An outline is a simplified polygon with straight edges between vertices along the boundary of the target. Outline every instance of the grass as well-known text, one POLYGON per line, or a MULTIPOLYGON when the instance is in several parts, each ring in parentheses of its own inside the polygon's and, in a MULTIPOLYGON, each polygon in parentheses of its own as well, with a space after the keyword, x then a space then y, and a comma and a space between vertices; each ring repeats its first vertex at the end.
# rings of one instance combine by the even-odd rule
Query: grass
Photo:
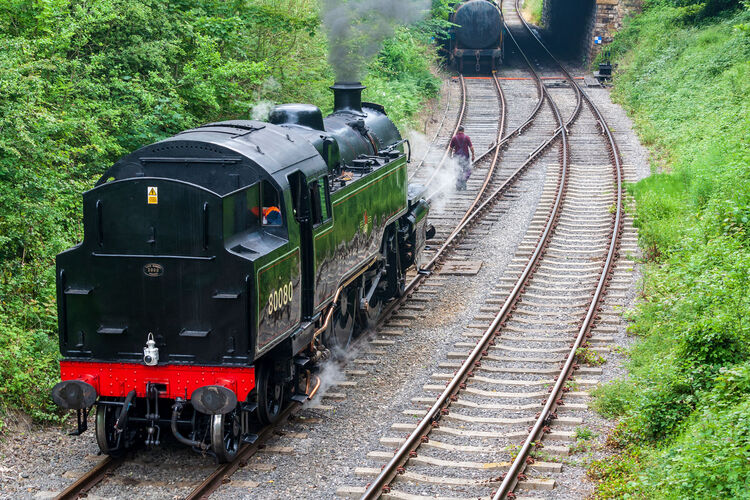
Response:
POLYGON ((543 0, 524 0, 522 9, 522 13, 525 19, 529 22, 538 26, 542 25, 543 0))
POLYGON ((607 360, 599 353, 589 348, 577 348, 576 353, 577 359, 582 363, 591 366, 595 367, 603 365, 607 360))
POLYGON ((598 498, 750 498, 750 438, 747 431, 750 400, 750 219, 750 67, 750 14, 747 3, 715 1, 675 7, 670 0, 651 0, 642 15, 629 19, 611 47, 619 68, 615 76, 614 97, 628 109, 642 140, 653 153, 652 176, 628 188, 636 203, 635 222, 646 258, 643 298, 633 315, 630 330, 640 338, 628 353, 630 377, 595 389, 595 408, 606 416, 620 419, 615 431, 608 437, 608 445, 620 451, 614 458, 594 463, 588 473, 597 480, 598 498))

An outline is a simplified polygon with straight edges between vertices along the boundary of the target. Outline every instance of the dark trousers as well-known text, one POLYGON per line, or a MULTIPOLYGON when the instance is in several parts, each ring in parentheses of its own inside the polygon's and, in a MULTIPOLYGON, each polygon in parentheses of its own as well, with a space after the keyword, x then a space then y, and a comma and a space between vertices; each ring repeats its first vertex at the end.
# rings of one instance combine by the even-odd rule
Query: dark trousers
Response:
POLYGON ((456 190, 465 190, 467 182, 471 174, 471 163, 469 157, 461 155, 456 156, 458 167, 457 165, 456 180, 456 190))

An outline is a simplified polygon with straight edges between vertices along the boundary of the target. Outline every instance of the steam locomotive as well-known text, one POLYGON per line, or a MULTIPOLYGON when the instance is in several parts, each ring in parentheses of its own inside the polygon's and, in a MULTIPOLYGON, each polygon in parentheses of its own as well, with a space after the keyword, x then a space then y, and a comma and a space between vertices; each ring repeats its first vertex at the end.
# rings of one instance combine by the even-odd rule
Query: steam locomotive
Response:
POLYGON ((496 1, 492 0, 470 0, 459 5, 451 15, 449 21, 455 25, 450 30, 447 48, 451 64, 462 74, 466 71, 483 72, 489 72, 501 65, 504 57, 504 22, 502 12, 496 1))
POLYGON ((144 147, 118 160, 83 197, 84 242, 58 255, 56 268, 62 379, 52 390, 53 401, 63 408, 78 411, 77 435, 85 431, 88 413, 95 406, 95 435, 101 451, 116 456, 138 443, 158 446, 167 427, 177 440, 222 462, 232 460, 242 443, 255 441, 258 426, 277 421, 289 400, 305 401, 311 391, 316 367, 334 351, 346 349, 353 336, 373 325, 387 301, 403 293, 407 268, 419 265, 425 242, 435 230, 426 222, 429 208, 420 186, 407 186, 407 144, 381 105, 361 102, 361 83, 334 84, 334 112, 324 119, 319 108, 305 104, 277 105, 267 122, 238 120, 207 124, 144 147))

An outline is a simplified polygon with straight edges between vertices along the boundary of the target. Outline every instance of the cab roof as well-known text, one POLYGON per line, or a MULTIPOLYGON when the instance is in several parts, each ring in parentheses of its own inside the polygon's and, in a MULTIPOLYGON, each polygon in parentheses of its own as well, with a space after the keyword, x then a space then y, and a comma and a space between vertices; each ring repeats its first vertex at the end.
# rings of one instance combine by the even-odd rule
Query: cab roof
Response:
POLYGON ((122 158, 101 177, 97 186, 114 179, 119 180, 134 177, 151 177, 177 179, 199 185, 222 196, 265 179, 283 189, 288 187, 287 175, 299 169, 308 177, 314 178, 327 172, 327 166, 315 148, 304 136, 293 129, 255 120, 234 120, 208 124, 182 132, 174 136, 142 148, 122 158))

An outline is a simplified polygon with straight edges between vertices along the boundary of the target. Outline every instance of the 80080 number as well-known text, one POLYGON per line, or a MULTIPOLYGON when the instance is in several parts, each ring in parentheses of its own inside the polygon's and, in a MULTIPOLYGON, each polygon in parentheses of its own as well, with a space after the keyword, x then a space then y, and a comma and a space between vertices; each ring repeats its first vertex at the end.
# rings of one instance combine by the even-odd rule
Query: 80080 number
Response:
POLYGON ((267 306, 267 313, 270 315, 282 309, 293 301, 293 285, 291 281, 282 287, 271 292, 269 295, 267 306))

